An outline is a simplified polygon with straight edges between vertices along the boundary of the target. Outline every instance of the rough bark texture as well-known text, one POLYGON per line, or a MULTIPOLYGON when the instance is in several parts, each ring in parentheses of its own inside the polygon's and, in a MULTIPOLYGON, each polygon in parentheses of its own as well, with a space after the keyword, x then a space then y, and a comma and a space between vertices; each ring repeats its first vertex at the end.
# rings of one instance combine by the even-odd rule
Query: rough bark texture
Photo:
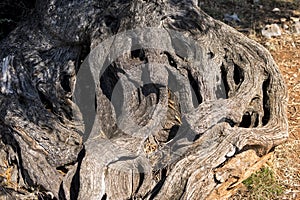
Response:
MULTIPOLYGON (((232 28, 208 16, 192 1, 161 0, 153 1, 138 0, 92 1, 77 0, 71 1, 55 0, 37 1, 36 11, 31 18, 21 24, 0 43, 0 88, 0 147, 1 181, 5 186, 0 191, 0 195, 9 198, 28 198, 93 199, 215 199, 231 195, 227 193, 243 180, 252 167, 259 163, 260 157, 266 154, 275 146, 285 141, 288 136, 287 119, 285 113, 287 98, 286 88, 277 66, 269 53, 263 47, 239 33, 232 28), (166 31, 174 30, 191 39, 201 48, 201 68, 190 59, 190 51, 179 53, 175 51, 146 48, 129 52, 112 61, 97 83, 94 94, 96 98, 95 122, 99 128, 84 136, 84 120, 78 107, 72 100, 75 88, 76 76, 82 61, 89 52, 106 39, 118 33, 133 29, 146 27, 159 28, 166 31), (131 74, 133 78, 125 75, 140 65, 153 62, 157 65, 147 71, 150 80, 160 83, 163 87, 141 84, 140 90, 130 90, 134 79, 138 79, 141 74, 131 74), (190 87, 194 92, 186 91, 181 95, 181 90, 175 91, 168 86, 171 76, 177 73, 184 78, 176 83, 185 89, 190 87), (119 106, 110 98, 118 82, 122 95, 122 102, 119 106), (146 137, 139 137, 145 130, 151 130, 151 134, 146 137), (205 75, 209 72, 215 72, 215 80, 205 75), (167 115, 161 115, 159 110, 164 110, 167 115), (117 116, 118 106, 122 108, 117 116), (179 155, 173 156, 174 151, 179 155)), ((173 45, 175 39, 170 35, 168 39, 173 45)), ((115 48, 120 48, 125 44, 117 43, 115 48)), ((161 38, 158 33, 152 37, 161 38)), ((141 42, 143 37, 137 37, 141 42)))

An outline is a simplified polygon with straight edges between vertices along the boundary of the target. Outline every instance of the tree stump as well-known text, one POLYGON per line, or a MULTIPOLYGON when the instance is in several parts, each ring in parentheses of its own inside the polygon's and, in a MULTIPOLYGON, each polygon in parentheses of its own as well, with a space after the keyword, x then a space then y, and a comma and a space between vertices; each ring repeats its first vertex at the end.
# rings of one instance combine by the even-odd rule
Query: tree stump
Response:
POLYGON ((196 1, 161 0, 155 1, 136 0, 100 1, 63 1, 59 0, 37 1, 35 11, 29 19, 23 22, 0 43, 0 85, 1 89, 0 98, 0 171, 1 195, 8 198, 91 199, 218 199, 229 197, 237 185, 253 172, 272 148, 286 140, 288 136, 288 127, 286 114, 287 92, 282 76, 270 53, 263 47, 225 24, 210 17, 198 7, 196 1))

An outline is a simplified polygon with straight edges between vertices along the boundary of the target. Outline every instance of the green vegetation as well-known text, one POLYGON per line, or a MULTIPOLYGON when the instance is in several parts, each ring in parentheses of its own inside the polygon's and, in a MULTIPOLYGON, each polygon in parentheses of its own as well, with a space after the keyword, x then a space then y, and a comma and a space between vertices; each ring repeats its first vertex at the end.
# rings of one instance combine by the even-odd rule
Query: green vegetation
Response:
POLYGON ((276 199, 279 195, 283 193, 283 189, 275 178, 274 173, 271 169, 267 167, 263 167, 261 170, 253 174, 247 179, 243 181, 243 184, 248 188, 250 195, 251 199, 256 200, 265 200, 276 199))

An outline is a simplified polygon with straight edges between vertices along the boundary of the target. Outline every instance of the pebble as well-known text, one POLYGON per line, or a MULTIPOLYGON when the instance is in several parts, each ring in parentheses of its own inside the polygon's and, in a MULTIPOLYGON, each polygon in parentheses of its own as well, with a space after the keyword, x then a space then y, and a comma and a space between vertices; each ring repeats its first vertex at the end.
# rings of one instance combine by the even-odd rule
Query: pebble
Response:
POLYGON ((237 15, 236 13, 235 13, 231 15, 227 14, 224 15, 224 19, 222 20, 230 22, 233 21, 237 22, 241 22, 241 21, 237 15))
POLYGON ((286 22, 288 20, 285 18, 280 18, 281 23, 282 22, 286 22))
POLYGON ((282 32, 281 34, 281 30, 278 24, 269 24, 271 25, 266 25, 262 30, 261 32, 264 37, 269 38, 274 37, 281 36, 282 32))
POLYGON ((293 30, 295 34, 300 34, 300 22, 299 21, 297 22, 293 25, 293 30))
POLYGON ((299 22, 300 18, 294 17, 290 17, 290 19, 294 22, 299 22))
POLYGON ((290 29, 289 28, 289 26, 285 24, 284 23, 283 28, 286 30, 290 29))

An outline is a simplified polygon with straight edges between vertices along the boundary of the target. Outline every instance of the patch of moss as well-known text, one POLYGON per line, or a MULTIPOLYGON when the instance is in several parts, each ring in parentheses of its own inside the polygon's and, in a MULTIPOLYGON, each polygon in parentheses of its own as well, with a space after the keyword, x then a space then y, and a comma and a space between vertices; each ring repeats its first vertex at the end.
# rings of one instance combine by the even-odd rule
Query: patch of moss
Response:
POLYGON ((283 193, 283 187, 279 184, 274 175, 274 173, 271 169, 267 167, 262 167, 261 170, 253 174, 247 179, 243 181, 243 183, 247 188, 248 189, 250 194, 251 194, 251 199, 256 200, 265 200, 274 199, 283 193))

